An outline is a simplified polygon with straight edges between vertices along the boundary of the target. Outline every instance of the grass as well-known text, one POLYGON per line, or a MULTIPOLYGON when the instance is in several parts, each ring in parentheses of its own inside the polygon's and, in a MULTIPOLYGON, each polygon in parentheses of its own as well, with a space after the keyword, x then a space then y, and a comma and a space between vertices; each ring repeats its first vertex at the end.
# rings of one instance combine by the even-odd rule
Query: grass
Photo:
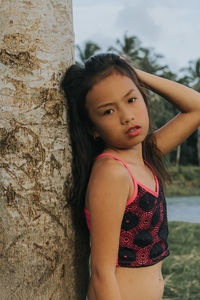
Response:
POLYGON ((196 195, 200 195, 200 166, 181 166, 175 167, 177 166, 172 166, 168 169, 169 171, 170 176, 171 174, 172 183, 167 186, 166 193, 167 196, 174 196, 181 195, 179 196, 196 195))
POLYGON ((163 262, 163 275, 165 282, 165 290, 163 299, 178 300, 196 300, 200 299, 200 224, 183 222, 169 222, 169 242, 170 256, 166 258, 163 262))

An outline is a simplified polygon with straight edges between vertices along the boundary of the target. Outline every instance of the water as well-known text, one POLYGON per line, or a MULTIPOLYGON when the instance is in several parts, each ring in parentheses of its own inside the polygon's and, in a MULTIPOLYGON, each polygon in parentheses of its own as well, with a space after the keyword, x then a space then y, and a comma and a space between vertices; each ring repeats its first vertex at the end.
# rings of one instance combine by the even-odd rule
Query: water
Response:
POLYGON ((167 204, 168 218, 169 221, 183 221, 187 222, 200 223, 200 196, 185 196, 183 197, 166 197, 167 204))

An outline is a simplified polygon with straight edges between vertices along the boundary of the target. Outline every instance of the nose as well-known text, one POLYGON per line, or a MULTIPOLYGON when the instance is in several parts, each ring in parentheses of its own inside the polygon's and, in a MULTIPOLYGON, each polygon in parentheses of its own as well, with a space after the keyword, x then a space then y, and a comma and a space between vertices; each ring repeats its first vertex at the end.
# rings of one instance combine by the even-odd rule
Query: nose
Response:
POLYGON ((134 120, 134 113, 129 109, 123 109, 125 110, 121 111, 121 117, 120 115, 121 123, 122 124, 127 124, 133 120, 134 120))

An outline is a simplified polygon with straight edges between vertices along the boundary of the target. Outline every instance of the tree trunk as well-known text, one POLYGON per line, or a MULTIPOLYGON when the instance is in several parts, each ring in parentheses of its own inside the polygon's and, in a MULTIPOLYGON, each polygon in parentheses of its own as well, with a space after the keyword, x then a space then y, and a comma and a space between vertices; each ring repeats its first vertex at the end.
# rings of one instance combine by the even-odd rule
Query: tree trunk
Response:
POLYGON ((180 161, 181 147, 181 146, 181 144, 177 146, 176 159, 176 165, 178 168, 180 161))
POLYGON ((198 155, 198 164, 200 167, 200 125, 197 130, 197 150, 198 152, 197 151, 198 155))
POLYGON ((72 212, 66 204, 66 195, 69 189, 71 168, 71 158, 66 116, 66 104, 59 91, 58 86, 62 72, 74 61, 74 47, 71 0, 0 0, 0 101, 1 105, 0 118, 0 229, 0 300, 33 299, 46 299, 81 300, 85 299, 88 279, 88 241, 80 234, 75 234, 72 216, 72 212))

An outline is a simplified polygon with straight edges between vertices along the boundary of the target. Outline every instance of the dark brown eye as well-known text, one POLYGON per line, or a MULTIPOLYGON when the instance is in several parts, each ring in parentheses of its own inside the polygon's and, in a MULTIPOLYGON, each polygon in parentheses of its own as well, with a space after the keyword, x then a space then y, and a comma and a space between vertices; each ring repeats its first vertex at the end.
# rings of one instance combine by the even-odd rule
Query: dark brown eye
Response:
POLYGON ((133 97, 129 99, 128 98, 128 103, 132 103, 137 99, 133 97))
POLYGON ((113 109, 109 109, 105 111, 104 114, 104 115, 108 115, 112 113, 113 111, 113 109))

